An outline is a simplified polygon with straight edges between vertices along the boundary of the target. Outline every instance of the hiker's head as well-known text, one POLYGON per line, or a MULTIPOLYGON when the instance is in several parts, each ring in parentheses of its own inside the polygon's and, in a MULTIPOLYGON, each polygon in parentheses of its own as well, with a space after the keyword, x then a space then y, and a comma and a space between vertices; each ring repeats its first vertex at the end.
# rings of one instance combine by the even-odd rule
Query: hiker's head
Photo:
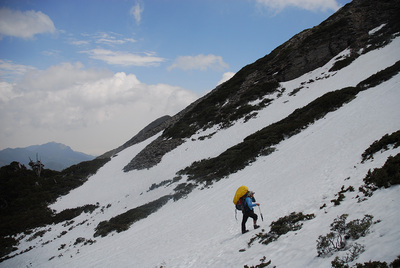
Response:
POLYGON ((248 195, 249 197, 253 197, 255 193, 256 192, 250 191, 249 190, 248 195))

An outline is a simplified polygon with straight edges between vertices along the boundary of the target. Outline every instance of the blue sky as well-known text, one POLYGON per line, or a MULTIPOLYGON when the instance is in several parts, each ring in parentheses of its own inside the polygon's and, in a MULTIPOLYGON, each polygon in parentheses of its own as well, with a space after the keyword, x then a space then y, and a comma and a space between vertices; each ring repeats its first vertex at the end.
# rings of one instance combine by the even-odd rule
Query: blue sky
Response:
POLYGON ((133 0, 56 0, 0 0, 0 121, 3 127, 0 131, 0 149, 21 147, 53 141, 64 143, 76 150, 92 154, 100 154, 121 145, 154 119, 166 114, 173 115, 245 66, 264 56, 302 30, 318 25, 350 0, 133 0))

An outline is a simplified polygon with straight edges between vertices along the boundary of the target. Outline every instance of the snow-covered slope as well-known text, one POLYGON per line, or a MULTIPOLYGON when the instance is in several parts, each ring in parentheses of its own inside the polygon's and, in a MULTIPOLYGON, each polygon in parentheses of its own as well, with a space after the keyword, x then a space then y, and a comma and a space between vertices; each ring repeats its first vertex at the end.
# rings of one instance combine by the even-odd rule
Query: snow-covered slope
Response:
POLYGON ((146 170, 122 171, 125 165, 157 136, 123 150, 80 187, 58 200, 51 208, 60 211, 69 208, 98 203, 100 207, 91 213, 83 213, 72 221, 37 229, 34 233, 44 231, 39 237, 27 236, 22 239, 17 252, 22 253, 1 263, 0 267, 239 267, 255 265, 264 257, 277 267, 331 267, 331 261, 337 256, 345 256, 346 250, 327 257, 317 257, 316 242, 319 236, 327 234, 334 219, 343 214, 349 214, 348 220, 360 219, 366 214, 372 215, 377 223, 372 225, 370 233, 356 241, 366 249, 353 263, 374 260, 392 262, 400 253, 400 185, 378 190, 364 201, 359 202, 359 197, 363 195, 358 191, 368 170, 383 166, 388 157, 400 153, 400 147, 375 154, 374 159, 361 163, 361 155, 375 140, 400 129, 400 74, 377 86, 359 93, 355 99, 334 112, 328 114, 298 134, 279 143, 272 154, 259 157, 249 166, 205 188, 198 187, 185 198, 175 202, 171 200, 156 212, 135 223, 127 230, 119 233, 114 232, 104 237, 94 237, 95 229, 99 223, 137 207, 172 193, 176 185, 164 186, 149 191, 150 186, 175 177, 176 172, 188 166, 194 161, 217 156, 249 135, 288 116, 296 109, 300 108, 328 92, 354 85, 400 60, 400 37, 396 37, 389 45, 362 55, 348 66, 336 72, 329 72, 338 56, 324 66, 293 80, 281 83, 281 87, 286 89, 282 96, 273 95, 274 101, 245 124, 242 119, 228 129, 210 129, 197 133, 178 147, 165 155, 157 166, 146 170), (241 214, 236 221, 232 198, 237 188, 243 184, 255 191, 264 219, 258 221, 262 229, 268 230, 272 222, 293 212, 313 213, 315 218, 305 222, 300 230, 283 235, 276 241, 267 245, 256 243, 248 247, 249 240, 261 230, 253 231, 249 220, 247 224, 251 231, 243 236, 240 232, 241 214), (353 186, 356 191, 345 193, 345 199, 337 207, 330 202, 343 187, 353 186), (302 85, 305 87, 294 95, 287 94, 302 85), (197 138, 218 131, 210 138, 202 140, 197 138))

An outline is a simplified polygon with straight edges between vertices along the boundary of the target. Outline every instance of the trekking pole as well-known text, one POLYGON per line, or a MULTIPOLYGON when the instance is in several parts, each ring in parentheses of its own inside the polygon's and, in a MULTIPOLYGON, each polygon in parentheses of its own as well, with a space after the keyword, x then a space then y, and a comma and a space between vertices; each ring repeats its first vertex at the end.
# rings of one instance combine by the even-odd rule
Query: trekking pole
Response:
POLYGON ((262 220, 263 222, 263 216, 261 212, 260 205, 259 207, 258 205, 260 214, 262 220))

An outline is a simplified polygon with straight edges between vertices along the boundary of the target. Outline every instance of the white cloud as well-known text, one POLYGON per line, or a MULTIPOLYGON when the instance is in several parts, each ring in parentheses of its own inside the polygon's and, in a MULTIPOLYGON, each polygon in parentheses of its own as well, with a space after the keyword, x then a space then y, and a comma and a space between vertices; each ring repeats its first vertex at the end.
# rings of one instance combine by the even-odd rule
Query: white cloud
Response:
POLYGON ((212 54, 206 55, 201 54, 194 56, 180 56, 174 61, 175 62, 166 69, 170 70, 174 69, 191 70, 200 70, 205 71, 209 69, 216 70, 222 70, 229 67, 227 63, 224 62, 221 56, 217 56, 212 54))
POLYGON ((0 58, 0 79, 3 80, 13 80, 23 75, 29 70, 34 70, 35 68, 31 66, 22 65, 13 63, 13 62, 6 60, 1 60, 0 58))
POLYGON ((43 51, 42 50, 42 54, 46 56, 57 57, 61 54, 62 51, 61 50, 52 49, 43 51))
POLYGON ((95 42, 100 44, 115 45, 121 45, 129 42, 130 43, 136 42, 136 40, 132 38, 121 38, 123 37, 119 34, 113 33, 98 33, 93 37, 97 40, 95 42))
POLYGON ((145 53, 145 56, 131 53, 118 51, 114 51, 98 48, 99 49, 94 49, 86 51, 81 51, 81 53, 87 53, 90 58, 94 59, 101 60, 109 64, 115 65, 130 66, 157 66, 165 60, 165 59, 151 55, 145 53))
POLYGON ((294 7, 307 10, 314 11, 323 11, 332 10, 336 11, 341 7, 336 0, 255 0, 260 4, 265 7, 274 11, 279 12, 288 7, 294 7))
POLYGON ((120 34, 113 32, 98 32, 94 34, 80 34, 85 38, 87 39, 83 40, 79 40, 75 38, 70 38, 69 41, 70 44, 78 46, 84 46, 89 45, 93 43, 111 46, 122 45, 128 43, 133 43, 137 42, 134 38, 126 37, 120 34))
POLYGON ((134 18, 135 20, 137 25, 139 25, 141 22, 141 15, 144 10, 143 4, 139 2, 138 2, 130 9, 130 13, 134 18))
POLYGON ((13 91, 13 84, 11 84, 7 82, 0 82, 0 102, 3 106, 3 103, 6 103, 10 100, 18 96, 18 93, 14 92, 13 91))
POLYGON ((217 86, 227 81, 232 78, 235 74, 234 72, 225 72, 222 77, 220 81, 217 84, 217 86))
POLYGON ((52 21, 48 16, 43 13, 39 11, 32 11, 34 10, 24 12, 13 10, 6 8, 0 8, 0 35, 4 35, 23 38, 26 39, 33 38, 36 34, 47 33, 54 33, 56 29, 52 21))
POLYGON ((77 85, 93 82, 103 78, 109 78, 114 74, 108 70, 85 69, 82 63, 78 62, 74 63, 65 62, 58 65, 52 66, 45 70, 41 70, 35 69, 27 71, 23 80, 18 83, 18 89, 25 92, 32 91, 46 91, 48 92, 62 90, 77 85))
POLYGON ((5 82, 0 82, 0 121, 4 127, 0 130, 0 147, 21 147, 34 144, 38 144, 53 140, 67 144, 81 151, 96 154, 103 153, 124 143, 150 122, 159 117, 167 114, 173 115, 181 110, 194 101, 198 96, 191 92, 179 87, 163 84, 157 84, 151 85, 143 83, 133 74, 119 73, 114 73, 92 69, 85 69, 81 63, 64 63, 57 66, 53 66, 45 70, 36 70, 28 72, 23 81, 12 84, 5 82))
POLYGON ((90 41, 86 40, 72 40, 69 42, 73 45, 78 46, 82 46, 89 45, 90 43, 90 41))

